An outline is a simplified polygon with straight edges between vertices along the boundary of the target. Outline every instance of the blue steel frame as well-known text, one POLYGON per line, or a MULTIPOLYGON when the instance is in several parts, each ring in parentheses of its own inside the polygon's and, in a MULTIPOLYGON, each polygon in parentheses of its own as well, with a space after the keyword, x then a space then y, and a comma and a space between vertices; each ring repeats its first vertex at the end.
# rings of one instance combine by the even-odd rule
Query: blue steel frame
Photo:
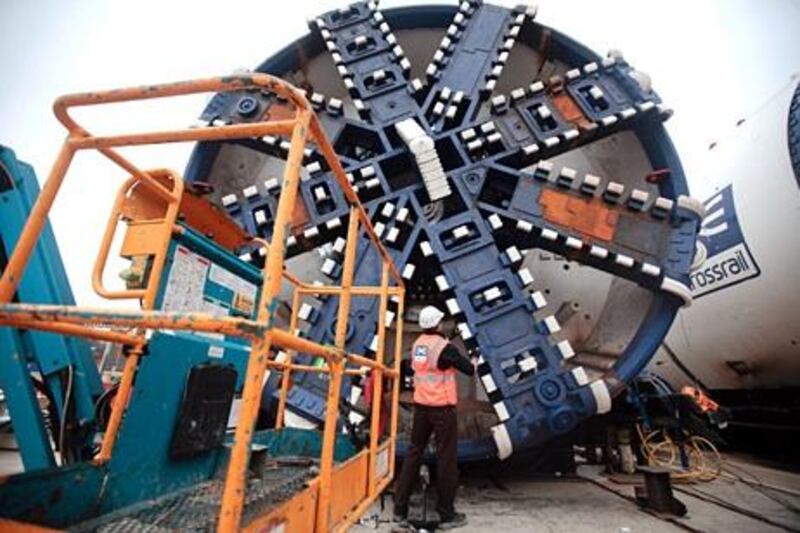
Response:
MULTIPOLYGON (((343 163, 359 183, 359 171, 374 163, 383 190, 375 194, 365 191, 361 200, 376 221, 389 200, 397 210, 408 206, 417 217, 407 229, 409 246, 393 251, 393 258, 402 268, 418 255, 415 243, 427 236, 442 264, 440 272, 451 285, 441 292, 453 291, 463 314, 459 315, 478 340, 468 339, 468 346, 483 357, 479 372, 492 377, 498 389, 489 399, 505 404, 510 416, 505 426, 515 450, 533 447, 568 431, 598 408, 593 397, 557 362, 561 359, 542 324, 531 319, 518 319, 533 335, 524 347, 533 351, 542 369, 524 388, 508 383, 500 364, 518 350, 520 343, 501 346, 487 340, 485 315, 469 310, 475 285, 459 279, 458 264, 475 272, 512 266, 499 243, 513 242, 523 248, 538 246, 621 276, 623 271, 571 253, 560 239, 558 245, 508 232, 494 235, 481 216, 494 212, 507 224, 519 218, 542 228, 541 212, 531 207, 542 189, 530 184, 528 197, 517 190, 509 201, 527 200, 529 212, 497 209, 479 201, 451 215, 446 227, 424 223, 420 209, 424 196, 421 186, 394 189, 380 166, 394 157, 408 157, 405 147, 397 144, 389 131, 395 121, 412 115, 440 145, 454 151, 462 165, 448 169, 451 185, 464 198, 478 198, 484 184, 509 177, 529 180, 518 169, 564 151, 541 148, 536 159, 522 155, 524 146, 513 144, 499 156, 475 158, 459 143, 454 131, 481 126, 467 118, 455 126, 441 125, 431 115, 432 105, 441 94, 443 77, 457 84, 461 75, 471 76, 455 58, 449 61, 457 75, 445 65, 420 96, 402 96, 406 83, 370 95, 370 72, 379 67, 401 77, 400 66, 375 54, 360 60, 343 45, 357 32, 377 40, 380 50, 389 50, 387 32, 380 29, 377 22, 384 21, 396 29, 447 27, 460 10, 455 6, 416 6, 386 10, 379 19, 373 6, 360 2, 345 10, 329 12, 317 18, 316 31, 295 41, 261 64, 256 70, 280 76, 300 68, 304 60, 327 50, 340 53, 355 85, 350 96, 361 98, 368 107, 359 120, 344 117, 329 105, 321 104, 322 120, 338 149, 348 127, 376 138, 388 149, 382 156, 361 160, 341 154, 343 163), (469 260, 462 258, 464 246, 454 255, 430 233, 451 230, 459 224, 474 224, 479 237, 467 245, 476 251, 469 260), (398 104, 389 111, 383 104, 393 97, 398 104), (444 265, 447 255, 452 259, 450 267, 444 265), (473 170, 479 174, 473 178, 466 177, 473 170)), ((670 244, 658 252, 635 257, 637 266, 651 260, 661 268, 657 281, 634 275, 632 280, 653 291, 653 300, 638 331, 612 371, 603 379, 613 395, 645 367, 670 327, 682 301, 675 294, 658 290, 663 274, 686 286, 700 216, 678 205, 669 215, 670 244)), ((659 195, 674 200, 689 193, 680 161, 656 111, 648 114, 643 111, 625 126, 636 133, 654 169, 670 169, 670 178, 659 183, 659 195)), ((327 225, 339 214, 335 206, 343 204, 322 167, 304 184, 302 194, 312 220, 296 232, 298 244, 288 250, 291 255, 308 249, 339 235, 327 225), (334 206, 322 212, 311 188, 325 184, 334 206), (307 228, 317 228, 316 238, 305 238, 307 228)), ((586 116, 599 120, 641 102, 661 103, 654 93, 647 94, 629 77, 630 67, 622 59, 615 65, 587 77, 621 99, 606 112, 592 110, 580 91, 583 75, 565 85, 586 116)), ((570 66, 602 62, 602 58, 570 38, 554 30, 526 21, 521 25, 520 39, 531 41, 545 29, 550 35, 550 54, 570 66)), ((245 122, 272 104, 259 100, 257 95, 229 93, 215 97, 203 113, 203 120, 245 122)), ((309 419, 322 420, 326 383, 310 375, 293 385, 287 406, 309 419)), ((270 226, 254 220, 254 211, 273 212, 276 198, 269 193, 224 207, 251 233, 269 236, 270 226)), ((206 182, 223 142, 197 144, 185 173, 188 181, 206 182)), ((503 31, 520 12, 474 2, 466 2, 470 19, 503 31)), ((322 302, 312 315, 305 333, 316 341, 329 337, 335 316, 335 301, 322 302)), ((369 345, 374 327, 374 309, 357 307, 352 311, 366 318, 348 337, 348 346, 358 351, 369 345)), ((484 459, 499 453, 494 440, 487 438, 459 442, 460 460, 484 459)), ((506 318, 532 312, 531 303, 519 304, 520 294, 527 294, 508 271, 500 280, 510 291, 514 309, 507 308, 506 318)), ((356 278, 365 283, 377 273, 373 258, 360 253, 356 278)), ((509 102, 492 105, 495 122, 504 123, 509 102)), ((430 279, 411 278, 410 286, 424 286, 429 293, 439 291, 430 279)), ((274 155, 275 144, 254 142, 244 145, 274 155)), ((470 107, 487 98, 467 92, 470 107)), ((624 129, 615 125, 585 142, 624 129)), ((528 129, 541 134, 530 118, 523 118, 528 129)), ((511 108, 538 103, 527 94, 522 103, 511 108)), ((553 134, 562 135, 569 126, 561 122, 553 134)), ((462 53, 457 43, 449 52, 453 58, 462 53)), ((493 32, 486 32, 486 40, 497 39, 493 32)), ((320 161, 313 153, 307 162, 320 161)), ((330 275, 335 279, 339 272, 335 267, 330 275)))

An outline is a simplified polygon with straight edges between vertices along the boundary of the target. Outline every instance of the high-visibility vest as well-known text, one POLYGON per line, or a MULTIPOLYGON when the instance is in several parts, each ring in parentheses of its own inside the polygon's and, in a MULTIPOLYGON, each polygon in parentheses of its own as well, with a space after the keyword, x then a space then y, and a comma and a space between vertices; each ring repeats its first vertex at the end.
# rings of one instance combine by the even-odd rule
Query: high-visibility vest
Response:
POLYGON ((429 406, 457 405, 457 394, 456 371, 452 367, 445 370, 439 370, 437 366, 440 355, 448 344, 448 340, 438 335, 422 334, 412 346, 412 367, 414 371, 414 403, 429 406))

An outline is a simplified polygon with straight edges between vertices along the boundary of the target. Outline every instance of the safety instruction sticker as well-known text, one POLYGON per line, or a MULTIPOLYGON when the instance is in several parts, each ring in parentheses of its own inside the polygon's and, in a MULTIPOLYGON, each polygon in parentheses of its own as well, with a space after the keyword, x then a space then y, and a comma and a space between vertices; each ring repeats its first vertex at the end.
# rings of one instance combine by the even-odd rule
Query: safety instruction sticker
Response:
POLYGON ((252 314, 256 297, 257 286, 232 273, 226 269, 215 264, 211 264, 209 275, 209 280, 232 291, 234 295, 231 305, 236 309, 246 314, 252 314))
POLYGON ((167 280, 162 307, 164 311, 172 312, 185 311, 193 311, 197 312, 206 310, 203 297, 206 277, 211 265, 210 261, 182 246, 177 246, 167 280))

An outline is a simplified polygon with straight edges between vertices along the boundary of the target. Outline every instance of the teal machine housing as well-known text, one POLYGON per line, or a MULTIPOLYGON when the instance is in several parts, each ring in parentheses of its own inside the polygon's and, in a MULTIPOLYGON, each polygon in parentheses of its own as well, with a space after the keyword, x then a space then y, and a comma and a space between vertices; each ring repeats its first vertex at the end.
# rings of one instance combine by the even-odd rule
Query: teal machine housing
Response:
MULTIPOLYGON (((230 436, 225 431, 232 398, 241 393, 250 345, 245 339, 197 333, 159 331, 152 334, 139 364, 132 395, 109 462, 100 465, 85 461, 57 468, 52 460, 36 470, 8 477, 0 486, 0 516, 53 527, 69 527, 164 495, 171 494, 214 478, 226 463, 230 436), (191 445, 213 433, 219 437, 220 413, 224 414, 221 439, 193 449, 191 445), (220 376, 228 395, 217 395, 220 376), (207 432, 209 413, 218 413, 207 432), (205 403, 191 403, 197 392, 205 403), (213 379, 195 380, 200 374, 213 379), (192 433, 194 425, 204 430, 192 433)), ((172 238, 156 302, 158 308, 167 311, 203 311, 216 314, 254 317, 262 280, 261 271, 184 224, 172 238)), ((253 444, 268 449, 270 455, 320 456, 321 434, 315 430, 285 428, 281 431, 267 430, 257 432, 253 444)), ((0 370, 12 396, 16 394, 13 385, 27 377, 27 369, 18 368, 12 374, 8 368, 11 353, 26 334, 7 328, 1 328, 0 370)), ((339 435, 334 454, 337 462, 351 457, 356 450, 346 437, 339 435)), ((38 414, 30 403, 27 410, 14 412, 14 429, 33 423, 38 414)), ((27 275, 33 286, 44 284, 50 277, 43 267, 27 275)), ((99 377, 91 358, 83 360, 85 374, 99 384, 99 377)), ((66 348, 83 344, 55 335, 48 335, 66 348)), ((45 243, 53 249, 42 251, 40 260, 57 249, 51 233, 45 243)), ((42 453, 48 446, 44 424, 40 425, 42 453)), ((14 242, 4 224, 3 236, 10 247, 14 242)), ((24 301, 37 301, 24 292, 21 284, 20 293, 24 301)), ((29 354, 46 353, 33 346, 29 354)), ((87 392, 83 400, 89 402, 94 396, 87 392)), ((71 298, 55 302, 72 303, 71 298)))
MULTIPOLYGON (((0 327, 0 388, 4 391, 8 409, 24 467, 28 471, 54 467, 56 462, 47 427, 37 400, 37 390, 49 399, 50 415, 54 433, 64 428, 64 440, 53 434, 54 443, 63 443, 65 449, 73 450, 77 460, 89 457, 92 452, 95 418, 95 402, 103 392, 102 384, 88 343, 83 340, 49 333, 0 327)), ((2 272, 23 228, 29 212, 40 191, 33 167, 17 159, 13 150, 0 145, 0 272, 2 272)), ((17 299, 30 303, 74 305, 74 299, 49 221, 45 226, 17 292, 17 299)))

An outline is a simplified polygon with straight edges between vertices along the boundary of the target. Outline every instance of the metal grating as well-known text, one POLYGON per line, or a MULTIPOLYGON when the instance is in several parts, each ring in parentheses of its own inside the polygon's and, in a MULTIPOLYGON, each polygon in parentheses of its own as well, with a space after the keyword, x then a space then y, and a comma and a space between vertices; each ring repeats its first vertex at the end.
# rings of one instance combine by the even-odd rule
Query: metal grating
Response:
MULTIPOLYGON (((189 531, 211 531, 215 529, 221 503, 224 480, 216 479, 201 483, 186 490, 159 498, 143 504, 138 504, 76 526, 74 531, 106 533, 189 531)), ((246 523, 286 500, 307 486, 308 481, 316 475, 316 468, 309 467, 310 461, 291 464, 281 462, 265 465, 261 477, 248 480, 242 524, 246 523)))

